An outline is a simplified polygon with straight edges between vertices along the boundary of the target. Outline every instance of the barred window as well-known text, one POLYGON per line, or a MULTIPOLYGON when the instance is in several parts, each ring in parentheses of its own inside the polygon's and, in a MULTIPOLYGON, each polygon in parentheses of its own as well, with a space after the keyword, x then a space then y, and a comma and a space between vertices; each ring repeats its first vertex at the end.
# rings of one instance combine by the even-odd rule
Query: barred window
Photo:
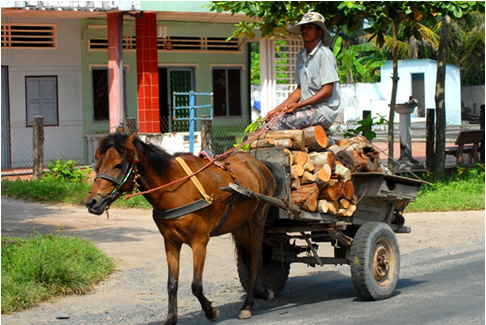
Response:
POLYGON ((1 28, 1 44, 2 48, 57 48, 56 25, 37 25, 24 24, 2 23, 1 28))

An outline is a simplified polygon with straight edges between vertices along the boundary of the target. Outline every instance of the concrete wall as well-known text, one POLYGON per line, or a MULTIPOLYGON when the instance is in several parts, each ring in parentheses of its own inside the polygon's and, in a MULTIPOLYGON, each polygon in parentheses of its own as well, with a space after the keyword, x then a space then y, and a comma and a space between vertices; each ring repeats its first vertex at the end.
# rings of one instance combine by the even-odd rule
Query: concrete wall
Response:
POLYGON ((461 95, 462 101, 466 107, 470 108, 472 113, 479 116, 480 114, 480 106, 485 104, 485 85, 479 86, 465 86, 461 87, 461 95))
POLYGON ((81 75, 80 26, 79 19, 67 19, 61 21, 57 19, 40 19, 24 17, 2 17, 2 23, 52 24, 57 25, 57 49, 15 49, 1 48, 1 64, 8 67, 9 75, 10 122, 11 156, 12 167, 32 166, 32 127, 26 127, 26 101, 25 76, 57 76, 58 85, 58 110, 59 126, 51 126, 45 127, 45 147, 44 159, 47 164, 52 159, 56 159, 61 156, 79 161, 83 159, 82 133, 81 124, 82 110, 81 75))

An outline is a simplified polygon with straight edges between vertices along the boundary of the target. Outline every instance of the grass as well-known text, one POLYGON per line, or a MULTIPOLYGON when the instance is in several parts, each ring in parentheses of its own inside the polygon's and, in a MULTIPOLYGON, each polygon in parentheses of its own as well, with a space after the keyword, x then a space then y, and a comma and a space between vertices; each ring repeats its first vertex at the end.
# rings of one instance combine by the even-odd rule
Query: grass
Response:
POLYGON ((458 167, 456 171, 451 172, 447 174, 444 180, 438 181, 431 179, 431 175, 424 175, 421 177, 431 183, 428 185, 423 185, 419 191, 417 199, 406 208, 406 212, 448 211, 481 210, 485 210, 485 167, 482 163, 472 167, 458 167))
POLYGON ((114 268, 114 261, 98 250, 93 242, 77 237, 64 237, 59 233, 42 235, 38 234, 26 239, 2 237, 1 246, 1 259, 2 263, 1 274, 1 314, 8 313, 33 307, 43 301, 49 300, 56 296, 85 293, 91 290, 94 284, 104 279, 114 268))
MULTIPOLYGON (((63 203, 77 205, 82 205, 85 197, 91 189, 91 183, 72 182, 65 180, 30 180, 26 181, 18 180, 13 181, 9 180, 1 180, 2 197, 7 197, 35 202, 63 203)), ((113 208, 151 208, 150 204, 147 202, 143 196, 139 195, 128 200, 120 199, 111 204, 113 208)))

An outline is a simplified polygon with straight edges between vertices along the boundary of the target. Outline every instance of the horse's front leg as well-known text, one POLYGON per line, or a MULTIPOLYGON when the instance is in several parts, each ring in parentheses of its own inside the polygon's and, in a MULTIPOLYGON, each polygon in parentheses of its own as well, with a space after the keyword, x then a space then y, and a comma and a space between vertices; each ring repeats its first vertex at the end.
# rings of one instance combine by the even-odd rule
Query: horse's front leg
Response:
POLYGON ((193 256, 193 274, 192 291, 199 301, 204 312, 208 320, 215 322, 219 317, 219 311, 215 308, 212 307, 212 303, 207 299, 203 293, 203 282, 202 280, 207 248, 205 244, 192 244, 193 256))
POLYGON ((181 243, 175 243, 165 240, 165 244, 166 256, 168 267, 168 280, 167 284, 168 294, 168 314, 164 324, 169 325, 176 324, 178 319, 177 312, 177 292, 178 288, 179 268, 180 257, 181 243))

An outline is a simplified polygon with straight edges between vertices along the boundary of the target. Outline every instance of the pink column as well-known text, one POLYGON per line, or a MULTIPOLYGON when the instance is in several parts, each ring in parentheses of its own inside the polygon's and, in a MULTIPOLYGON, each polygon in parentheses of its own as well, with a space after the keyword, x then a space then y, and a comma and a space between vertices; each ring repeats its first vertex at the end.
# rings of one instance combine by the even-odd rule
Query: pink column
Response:
POLYGON ((120 13, 107 13, 108 43, 108 76, 109 98, 109 113, 110 133, 114 133, 120 124, 120 95, 121 91, 120 86, 120 76, 122 67, 120 67, 120 43, 120 13))
POLYGON ((136 50, 137 60, 138 107, 139 133, 160 133, 159 94, 158 69, 157 34, 157 24, 156 13, 144 13, 143 18, 136 20, 136 34, 137 46, 136 50))

